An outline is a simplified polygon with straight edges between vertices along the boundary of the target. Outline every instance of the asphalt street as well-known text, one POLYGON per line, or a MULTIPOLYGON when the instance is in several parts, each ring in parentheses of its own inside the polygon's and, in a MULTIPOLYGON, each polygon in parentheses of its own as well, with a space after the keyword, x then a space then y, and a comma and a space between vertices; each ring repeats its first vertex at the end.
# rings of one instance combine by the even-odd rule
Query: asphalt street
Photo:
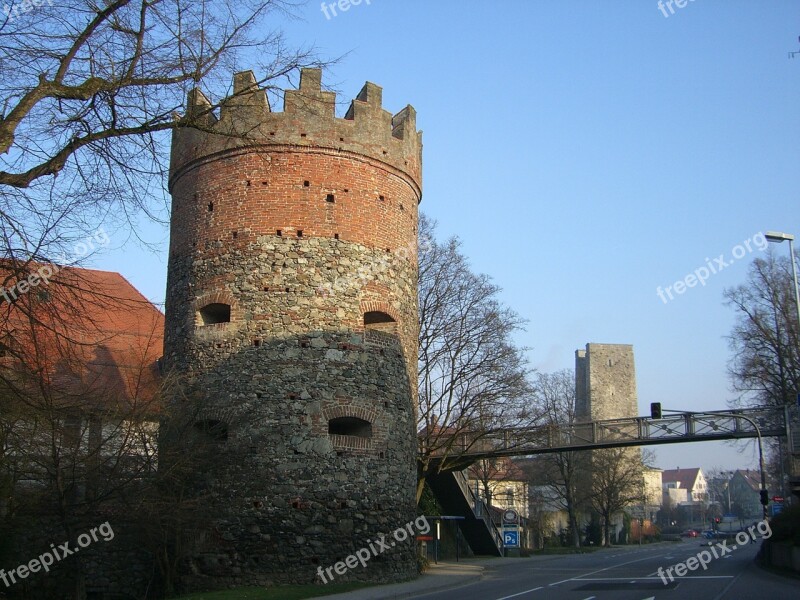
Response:
POLYGON ((744 598, 778 600, 800 598, 800 580, 779 576, 760 569, 753 561, 760 544, 739 545, 730 540, 724 548, 715 544, 716 558, 706 542, 698 539, 688 539, 678 543, 605 550, 589 554, 552 557, 545 559, 501 559, 487 564, 483 579, 479 581, 452 589, 412 596, 421 599, 462 600, 530 600, 557 598, 584 600, 620 599, 625 600, 738 600, 744 598), (682 563, 697 567, 678 577, 674 566, 682 563), (699 555, 708 562, 705 570, 696 562, 699 555), (673 567, 671 580, 667 573, 668 567, 673 567))

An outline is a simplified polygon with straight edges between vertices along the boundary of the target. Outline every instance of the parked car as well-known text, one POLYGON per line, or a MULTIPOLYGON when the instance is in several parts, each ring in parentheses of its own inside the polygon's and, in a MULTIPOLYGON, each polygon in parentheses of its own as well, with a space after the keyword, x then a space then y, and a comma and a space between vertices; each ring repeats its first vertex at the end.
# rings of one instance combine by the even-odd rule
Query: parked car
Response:
POLYGON ((684 531, 680 534, 682 537, 686 537, 693 538, 698 536, 698 532, 693 529, 689 529, 684 531))

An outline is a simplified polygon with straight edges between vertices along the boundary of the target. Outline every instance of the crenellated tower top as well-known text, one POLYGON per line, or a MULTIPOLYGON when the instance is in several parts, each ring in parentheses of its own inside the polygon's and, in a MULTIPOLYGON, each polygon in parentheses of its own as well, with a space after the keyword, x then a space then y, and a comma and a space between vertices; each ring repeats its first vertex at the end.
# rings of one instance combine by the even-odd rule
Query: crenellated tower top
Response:
POLYGON ((233 78, 233 94, 220 102, 219 119, 215 114, 213 105, 198 88, 188 93, 186 122, 194 122, 194 127, 181 127, 174 129, 170 173, 170 186, 188 170, 200 163, 231 154, 256 151, 260 148, 295 147, 319 148, 344 155, 358 155, 384 164, 403 175, 421 196, 421 169, 422 133, 416 130, 416 111, 410 104, 394 115, 382 108, 382 88, 367 81, 342 118, 335 118, 336 93, 321 90, 321 69, 306 68, 301 70, 300 87, 296 90, 284 90, 284 112, 272 112, 265 89, 258 87, 253 71, 237 72, 233 78))

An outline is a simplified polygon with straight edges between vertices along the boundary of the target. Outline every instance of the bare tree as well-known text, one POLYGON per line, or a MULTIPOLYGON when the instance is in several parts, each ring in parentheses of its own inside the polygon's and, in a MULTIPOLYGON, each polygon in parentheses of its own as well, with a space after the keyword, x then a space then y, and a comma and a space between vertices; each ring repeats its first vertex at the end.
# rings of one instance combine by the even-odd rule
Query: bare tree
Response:
POLYGON ((31 10, 0 15, 0 191, 0 257, 51 263, 100 222, 115 222, 136 232, 135 224, 142 215, 161 220, 168 208, 165 180, 169 159, 168 133, 178 127, 202 127, 218 104, 178 117, 189 91, 199 86, 221 99, 229 89, 232 72, 245 57, 260 76, 259 84, 274 91, 276 81, 290 76, 302 66, 321 66, 311 49, 291 49, 269 18, 284 15, 301 2, 293 0, 113 0, 101 4, 87 0, 66 0, 55 3, 40 3, 31 10))
POLYGON ((488 506, 498 506, 496 502, 497 496, 503 493, 497 490, 505 488, 506 492, 506 502, 499 505, 503 508, 523 508, 527 501, 528 493, 522 493, 526 486, 519 483, 527 484, 527 479, 523 471, 509 457, 481 459, 469 467, 469 478, 477 481, 484 498, 488 506))
POLYGON ((608 546, 611 542, 610 530, 613 517, 631 504, 641 504, 645 502, 643 481, 645 461, 651 461, 650 454, 641 455, 638 450, 625 448, 610 448, 592 451, 591 464, 591 494, 589 498, 591 505, 601 518, 604 545, 608 546))
POLYGON ((419 343, 419 395, 418 428, 420 432, 420 464, 417 498, 422 494, 425 475, 433 469, 445 470, 461 452, 480 448, 487 436, 504 428, 532 424, 528 370, 522 349, 513 344, 512 335, 522 328, 523 320, 511 309, 503 306, 498 298, 500 290, 486 275, 473 274, 456 238, 440 243, 434 239, 435 225, 423 216, 420 220, 419 297, 420 328, 419 343))
MULTIPOLYGON (((790 404, 800 391, 800 333, 797 321, 791 264, 788 257, 777 257, 769 251, 765 259, 754 259, 749 269, 747 283, 725 290, 726 304, 736 311, 736 322, 728 339, 732 354, 728 367, 733 389, 740 395, 732 402, 733 406, 781 406, 790 404)), ((783 473, 787 472, 788 453, 783 438, 769 440, 769 467, 771 478, 784 488, 783 473)))
MULTIPOLYGON (((567 512, 571 539, 571 543, 575 548, 580 547, 580 533, 578 525, 578 510, 585 501, 585 494, 581 492, 581 483, 586 471, 589 456, 586 452, 568 451, 544 455, 535 463, 542 472, 540 476, 556 501, 567 512)), ((552 373, 538 373, 533 381, 536 403, 543 415, 544 423, 557 428, 567 428, 575 423, 575 378, 573 370, 567 369, 552 373)))
POLYGON ((750 267, 747 282, 737 287, 725 290, 726 304, 735 310, 737 321, 728 339, 733 355, 729 363, 729 370, 734 390, 741 393, 736 403, 759 406, 788 404, 793 400, 793 394, 800 389, 800 334, 797 321, 790 261, 785 257, 777 257, 770 252, 765 259, 755 259, 750 267))
MULTIPOLYGON (((0 373, 0 394, 3 406, 0 415, 0 470, 6 483, 3 501, 6 524, 22 523, 27 536, 45 535, 56 526, 72 545, 83 528, 99 523, 123 497, 133 495, 157 469, 156 439, 159 414, 157 371, 154 358, 160 350, 162 321, 157 318, 139 320, 139 334, 125 334, 125 342, 115 343, 102 324, 92 319, 89 307, 94 302, 107 307, 112 301, 99 290, 94 298, 89 291, 81 296, 85 317, 69 318, 70 310, 53 295, 45 300, 29 292, 12 305, 7 319, 0 323, 5 344, 0 373), (70 338, 85 339, 84 343, 65 343, 64 329, 71 329, 70 338), (32 517, 38 527, 30 527, 32 517)), ((85 598, 85 559, 82 553, 71 558, 72 598, 85 598)), ((135 309, 119 299, 119 311, 135 309)), ((68 272, 61 277, 71 282, 68 272)))

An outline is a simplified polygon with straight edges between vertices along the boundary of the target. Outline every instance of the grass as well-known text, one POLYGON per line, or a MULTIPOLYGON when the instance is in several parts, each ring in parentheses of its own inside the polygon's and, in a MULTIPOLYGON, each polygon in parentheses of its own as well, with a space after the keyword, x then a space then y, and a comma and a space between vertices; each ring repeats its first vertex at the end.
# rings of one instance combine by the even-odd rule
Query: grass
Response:
POLYGON ((175 598, 172 600, 298 600, 346 592, 371 586, 370 584, 358 583, 332 583, 325 585, 302 585, 280 586, 271 588, 249 587, 223 591, 196 593, 175 598))

